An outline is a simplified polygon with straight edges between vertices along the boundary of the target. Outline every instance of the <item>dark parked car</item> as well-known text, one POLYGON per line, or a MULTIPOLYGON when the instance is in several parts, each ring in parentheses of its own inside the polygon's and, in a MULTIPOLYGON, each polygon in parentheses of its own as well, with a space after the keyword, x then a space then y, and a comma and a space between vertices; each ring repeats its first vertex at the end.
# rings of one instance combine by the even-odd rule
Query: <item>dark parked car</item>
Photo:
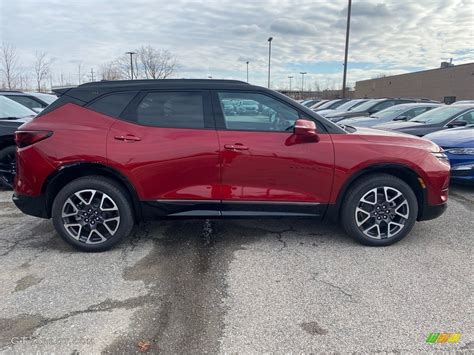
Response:
POLYGON ((363 103, 367 101, 369 101, 369 99, 354 99, 346 102, 334 109, 327 109, 317 110, 318 114, 324 117, 325 117, 329 114, 335 113, 338 112, 345 112, 353 110, 355 108, 363 103))
POLYGON ((317 112, 321 110, 334 109, 336 109, 343 104, 349 101, 349 99, 335 99, 329 101, 314 109, 312 110, 316 112, 317 112))
POLYGON ((49 97, 53 97, 53 95, 41 94, 34 94, 26 93, 18 91, 0 91, 0 95, 8 98, 28 108, 36 113, 38 113, 54 101, 49 97))
POLYGON ((410 104, 402 104, 390 107, 369 116, 363 116, 344 119, 337 123, 341 124, 362 127, 369 127, 394 121, 405 121, 413 118, 432 109, 443 106, 442 104, 430 103, 412 103, 410 104))
POLYGON ((305 100, 301 102, 301 104, 307 107, 310 107, 316 104, 322 100, 320 99, 307 99, 309 100, 305 100))
POLYGON ((338 112, 331 114, 326 115, 325 117, 333 122, 337 122, 343 120, 341 119, 363 116, 369 116, 387 108, 400 104, 420 102, 432 102, 428 100, 409 99, 399 98, 383 98, 381 99, 376 99, 370 100, 358 106, 352 110, 347 112, 338 112))
POLYGON ((420 137, 430 133, 454 127, 465 126, 469 124, 474 124, 474 105, 455 105, 443 106, 424 113, 406 122, 392 122, 374 126, 374 128, 389 130, 415 135, 420 137))
POLYGON ((451 181, 474 184, 474 125, 469 125, 469 126, 450 129, 440 131, 426 135, 424 138, 431 140, 442 147, 450 160, 451 168, 451 181))
POLYGON ((44 218, 51 218, 58 233, 69 243, 82 250, 97 251, 109 249, 130 233, 135 223, 151 218, 299 217, 340 219, 348 234, 361 243, 378 246, 393 244, 407 235, 416 221, 435 218, 445 210, 448 196, 449 166, 446 156, 437 145, 427 140, 376 130, 346 130, 322 118, 311 110, 278 92, 241 82, 228 80, 136 80, 90 83, 64 91, 60 99, 16 132, 18 169, 15 185, 14 203, 25 213, 44 218), (222 104, 229 101, 254 101, 262 109, 254 115, 227 115, 222 104))
POLYGON ((15 160, 16 146, 14 140, 14 133, 19 126, 28 121, 35 116, 35 112, 5 97, 0 96, 0 187, 7 188, 12 188, 13 179, 15 175, 15 160))

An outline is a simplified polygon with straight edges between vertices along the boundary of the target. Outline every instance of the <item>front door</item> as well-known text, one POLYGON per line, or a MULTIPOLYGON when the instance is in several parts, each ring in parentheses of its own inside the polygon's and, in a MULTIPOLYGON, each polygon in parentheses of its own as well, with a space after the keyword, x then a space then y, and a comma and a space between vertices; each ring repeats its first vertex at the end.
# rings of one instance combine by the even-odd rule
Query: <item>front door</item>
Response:
POLYGON ((223 214, 242 214, 246 210, 253 210, 262 214, 286 212, 316 214, 322 213, 330 198, 333 177, 334 155, 332 140, 329 134, 321 131, 317 140, 303 142, 296 139, 293 130, 295 121, 302 116, 297 109, 286 103, 264 93, 230 91, 214 92, 214 109, 218 126, 222 172, 221 182, 222 186, 223 214))

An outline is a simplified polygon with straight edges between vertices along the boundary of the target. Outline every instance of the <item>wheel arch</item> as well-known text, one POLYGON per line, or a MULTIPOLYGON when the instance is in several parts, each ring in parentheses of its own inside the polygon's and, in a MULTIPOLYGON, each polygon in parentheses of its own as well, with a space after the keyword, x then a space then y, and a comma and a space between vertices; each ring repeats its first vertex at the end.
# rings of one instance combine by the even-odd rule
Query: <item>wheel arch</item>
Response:
POLYGON ((49 219, 51 216, 51 211, 53 202, 55 197, 62 187, 68 183, 78 178, 86 176, 97 175, 108 178, 120 185, 126 192, 132 204, 135 221, 142 221, 142 213, 138 195, 132 184, 130 182, 125 176, 116 170, 108 166, 98 163, 74 163, 72 164, 64 165, 49 176, 48 177, 42 187, 42 194, 44 194, 46 198, 46 212, 49 219))
POLYGON ((366 167, 350 176, 345 182, 338 194, 335 205, 330 206, 326 214, 327 217, 334 220, 338 220, 340 216, 342 202, 350 189, 357 181, 370 175, 378 173, 385 173, 399 178, 409 185, 415 194, 418 202, 418 211, 417 220, 423 215, 423 210, 426 203, 426 189, 421 185, 423 180, 415 170, 405 165, 393 163, 395 164, 377 164, 366 167))

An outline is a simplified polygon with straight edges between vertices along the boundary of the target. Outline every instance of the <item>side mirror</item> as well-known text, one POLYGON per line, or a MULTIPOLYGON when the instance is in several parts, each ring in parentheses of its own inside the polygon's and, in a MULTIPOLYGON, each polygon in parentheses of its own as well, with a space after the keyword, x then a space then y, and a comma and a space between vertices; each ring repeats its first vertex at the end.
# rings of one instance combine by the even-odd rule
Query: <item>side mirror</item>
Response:
POLYGON ((455 127, 459 127, 466 126, 467 124, 467 122, 463 120, 456 120, 452 122, 447 125, 447 127, 451 127, 449 128, 455 127))
POLYGON ((294 133, 295 135, 306 136, 316 137, 317 135, 316 127, 315 122, 308 120, 303 119, 299 119, 295 121, 294 129, 294 133))
POLYGON ((397 117, 392 120, 394 121, 405 121, 409 118, 408 117, 403 115, 398 117, 397 117))

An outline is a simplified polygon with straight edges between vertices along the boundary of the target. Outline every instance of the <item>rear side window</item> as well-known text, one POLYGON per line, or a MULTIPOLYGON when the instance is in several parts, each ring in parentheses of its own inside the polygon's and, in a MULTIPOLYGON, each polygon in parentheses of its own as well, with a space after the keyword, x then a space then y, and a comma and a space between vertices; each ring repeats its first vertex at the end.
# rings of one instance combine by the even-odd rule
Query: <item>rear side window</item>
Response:
POLYGON ((17 102, 31 109, 37 108, 38 109, 42 109, 42 108, 46 107, 46 105, 41 103, 34 99, 26 96, 14 95, 4 95, 7 97, 12 100, 17 102))
POLYGON ((202 93, 198 92, 152 92, 145 95, 141 101, 137 104, 135 115, 136 119, 136 123, 149 126, 172 128, 205 128, 203 97, 202 93))
POLYGON ((138 93, 134 91, 132 92, 123 92, 110 94, 99 98, 89 105, 88 104, 88 108, 106 115, 114 117, 118 117, 129 103, 135 96, 138 93))

